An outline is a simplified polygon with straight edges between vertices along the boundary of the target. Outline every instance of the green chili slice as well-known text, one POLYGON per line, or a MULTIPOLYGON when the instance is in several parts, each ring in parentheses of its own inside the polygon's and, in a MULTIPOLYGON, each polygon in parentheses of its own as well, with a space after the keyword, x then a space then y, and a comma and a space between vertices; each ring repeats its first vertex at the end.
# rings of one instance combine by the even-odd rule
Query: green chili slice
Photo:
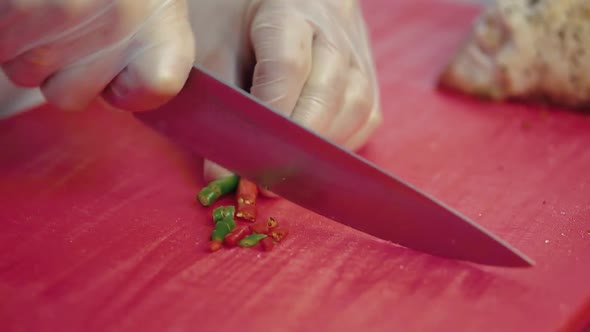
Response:
POLYGON ((228 217, 224 219, 217 222, 214 229, 211 234, 211 240, 214 241, 223 241, 223 240, 227 234, 234 230, 236 226, 235 222, 232 217, 228 217))
POLYGON ((220 206, 214 209, 212 213, 214 223, 216 223, 228 217, 233 218, 235 213, 235 206, 231 205, 229 206, 220 206))
POLYGON ((206 186, 198 193, 197 198, 203 206, 209 206, 222 196, 227 194, 235 190, 239 181, 239 176, 236 175, 232 175, 227 177, 212 181, 206 186))
POLYGON ((238 242, 238 246, 243 247, 250 247, 255 246, 258 242, 267 237, 267 235, 263 234, 252 234, 242 239, 238 242))

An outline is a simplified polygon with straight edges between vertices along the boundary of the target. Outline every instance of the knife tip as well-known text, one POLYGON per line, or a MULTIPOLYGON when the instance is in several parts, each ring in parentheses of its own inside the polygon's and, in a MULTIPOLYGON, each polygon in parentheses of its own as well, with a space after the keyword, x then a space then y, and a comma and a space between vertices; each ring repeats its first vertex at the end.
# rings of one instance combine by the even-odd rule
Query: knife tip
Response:
POLYGON ((496 264, 499 266, 511 267, 516 268, 530 268, 535 266, 536 265, 535 261, 528 257, 523 255, 524 254, 519 254, 515 253, 514 259, 510 260, 506 259, 500 264, 496 264))
POLYGON ((535 261, 515 248, 500 240, 499 243, 503 247, 503 251, 496 251, 487 255, 474 257, 468 257, 467 259, 473 262, 492 266, 514 268, 530 268, 536 265, 535 261))

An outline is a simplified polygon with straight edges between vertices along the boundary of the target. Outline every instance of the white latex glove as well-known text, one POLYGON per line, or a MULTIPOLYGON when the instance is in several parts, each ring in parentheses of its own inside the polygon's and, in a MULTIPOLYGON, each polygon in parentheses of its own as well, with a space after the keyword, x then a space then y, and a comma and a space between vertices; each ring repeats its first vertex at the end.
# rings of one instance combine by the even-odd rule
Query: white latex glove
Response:
POLYGON ((0 63, 4 72, 15 84, 25 87, 39 87, 49 103, 66 110, 82 110, 101 96, 115 107, 130 110, 143 110, 159 106, 178 93, 186 79, 195 57, 195 45, 188 17, 186 0, 6 0, 0 2, 0 63))
MULTIPOLYGON (((226 80, 250 92, 256 97, 308 128, 351 150, 356 150, 365 144, 381 121, 378 88, 366 28, 358 1, 352 0, 216 0, 192 0, 189 4, 193 28, 197 42, 197 62, 226 80), (248 79, 253 72, 252 87, 248 79)), ((204 167, 206 181, 226 175, 230 172, 206 160, 204 167)))

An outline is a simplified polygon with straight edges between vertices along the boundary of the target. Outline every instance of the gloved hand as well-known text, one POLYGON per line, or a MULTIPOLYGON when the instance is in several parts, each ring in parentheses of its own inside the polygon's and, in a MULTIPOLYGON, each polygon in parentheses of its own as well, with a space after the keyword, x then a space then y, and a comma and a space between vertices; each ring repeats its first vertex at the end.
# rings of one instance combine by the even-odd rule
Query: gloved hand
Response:
POLYGON ((195 44, 188 17, 186 0, 12 0, 0 2, 0 63, 3 70, 15 84, 26 87, 39 87, 49 103, 66 110, 83 110, 100 95, 115 107, 130 110, 141 110, 157 107, 178 93, 184 84, 195 58, 195 44))
MULTIPOLYGON (((366 29, 361 10, 357 0, 218 0, 214 2, 206 0, 191 0, 189 4, 193 29, 197 43, 197 62, 226 80, 250 92, 256 97, 308 128, 349 149, 355 150, 363 146, 381 121, 378 88, 366 29), (248 79, 253 72, 252 86, 248 79)), ((227 175, 229 172, 207 160, 204 167, 206 181, 227 175)))

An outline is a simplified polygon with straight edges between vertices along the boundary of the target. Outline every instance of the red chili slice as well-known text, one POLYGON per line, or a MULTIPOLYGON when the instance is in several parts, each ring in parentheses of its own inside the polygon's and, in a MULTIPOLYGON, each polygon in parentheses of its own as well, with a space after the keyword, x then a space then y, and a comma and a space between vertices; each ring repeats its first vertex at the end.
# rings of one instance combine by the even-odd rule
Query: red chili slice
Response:
POLYGON ((261 241, 263 247, 265 251, 270 251, 274 248, 275 244, 273 238, 269 237, 265 238, 261 241))
POLYGON ((272 230, 273 229, 277 227, 278 227, 278 222, 275 218, 271 217, 270 216, 267 220, 267 222, 268 228, 272 230))
POLYGON ((249 221, 253 222, 256 221, 257 211, 256 205, 252 204, 248 205, 244 203, 239 203, 238 202, 237 207, 236 217, 249 221))
POLYGON ((214 252, 220 250, 222 246, 222 245, 221 241, 214 240, 209 242, 209 247, 210 251, 214 252))
POLYGON ((251 228, 252 232, 260 234, 268 234, 269 232, 268 224, 265 222, 257 222, 251 225, 250 226, 250 230, 251 228))
POLYGON ((224 242, 227 246, 232 247, 237 246, 237 243, 242 239, 247 236, 251 234, 251 229, 247 226, 238 226, 231 232, 225 236, 224 241, 224 242))
POLYGON ((270 232, 270 237, 271 237, 277 242, 281 242, 288 234, 288 230, 286 229, 275 229, 270 232))
POLYGON ((240 178, 236 191, 237 203, 236 217, 246 220, 251 221, 255 221, 257 214, 256 202, 258 194, 258 186, 253 182, 244 178, 240 178))
POLYGON ((248 205, 251 204, 255 204, 258 194, 258 186, 253 182, 244 178, 240 178, 237 188, 236 193, 238 203, 242 202, 248 205))

